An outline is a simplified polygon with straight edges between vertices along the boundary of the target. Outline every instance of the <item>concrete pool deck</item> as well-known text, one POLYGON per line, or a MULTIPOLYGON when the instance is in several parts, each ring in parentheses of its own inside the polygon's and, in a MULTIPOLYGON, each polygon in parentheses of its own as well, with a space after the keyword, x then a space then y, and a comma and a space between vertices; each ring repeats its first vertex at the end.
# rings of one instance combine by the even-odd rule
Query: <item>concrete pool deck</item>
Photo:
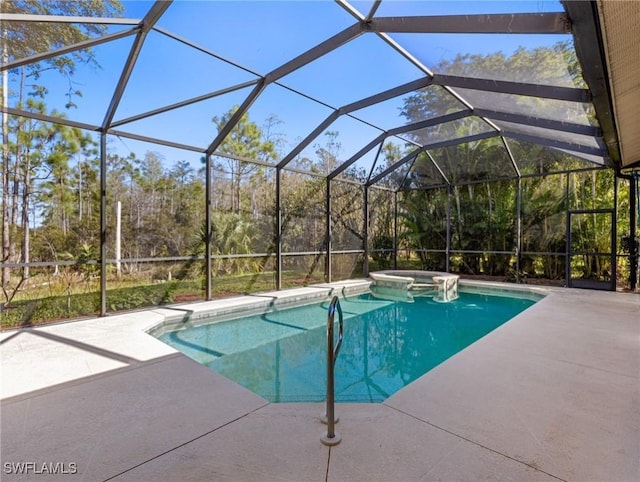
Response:
MULTIPOLYGON (((337 404, 342 443, 330 448, 321 444, 323 404, 272 404, 193 361, 144 332, 169 314, 184 316, 208 310, 212 302, 233 306, 237 299, 200 303, 0 333, 1 371, 1 480, 81 480, 154 481, 165 480, 280 481, 473 481, 477 480, 552 481, 636 481, 640 479, 640 295, 557 288, 546 288, 547 297, 380 404, 337 404), (76 474, 43 475, 49 468, 76 474), (26 475, 15 475, 21 466, 26 475)), ((288 291, 296 298, 327 286, 288 291)))

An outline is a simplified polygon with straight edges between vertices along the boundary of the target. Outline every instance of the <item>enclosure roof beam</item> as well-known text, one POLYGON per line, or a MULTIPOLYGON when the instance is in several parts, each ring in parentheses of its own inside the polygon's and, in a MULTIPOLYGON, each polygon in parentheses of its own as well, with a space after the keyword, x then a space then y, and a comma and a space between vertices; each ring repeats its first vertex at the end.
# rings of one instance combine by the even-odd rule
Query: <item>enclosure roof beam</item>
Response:
POLYGON ((206 54, 235 67, 253 75, 258 78, 263 76, 256 72, 213 51, 205 47, 191 41, 183 37, 156 25, 153 29, 154 31, 194 49, 206 54))
POLYGON ((14 21, 23 23, 26 22, 51 23, 72 23, 85 24, 108 25, 137 25, 142 21, 139 19, 134 19, 111 17, 99 17, 77 16, 27 14, 25 13, 0 13, 0 22, 10 22, 14 21))
POLYGON ((37 54, 15 61, 0 65, 0 72, 20 67, 26 65, 38 62, 80 50, 87 49, 95 46, 139 33, 141 27, 137 26, 134 28, 114 33, 72 44, 58 49, 37 54))
POLYGON ((288 164, 292 160, 306 147, 330 125, 340 116, 340 112, 337 110, 333 112, 296 146, 290 153, 285 156, 277 166, 278 168, 282 168, 288 164))
POLYGON ((354 163, 360 158, 368 152, 379 143, 383 141, 387 137, 387 133, 381 133, 373 140, 361 149, 349 159, 341 164, 335 169, 330 173, 328 174, 327 178, 330 180, 334 178, 354 163))
POLYGON ((265 78, 261 78, 257 83, 254 88, 239 107, 233 114, 229 120, 218 133, 218 134, 206 150, 207 155, 211 155, 222 144, 224 140, 230 133, 253 103, 266 87, 266 83, 265 78))
POLYGON ((376 183, 383 178, 400 167, 413 158, 417 156, 420 152, 424 150, 421 146, 408 154, 372 178, 366 185, 370 186, 376 183))
POLYGON ((242 89, 256 84, 259 80, 253 80, 215 91, 210 93, 195 97, 176 103, 123 119, 113 122, 111 127, 116 127, 143 119, 189 105, 242 89))
POLYGON ((543 118, 523 115, 507 112, 488 109, 474 108, 474 114, 485 117, 490 119, 526 125, 548 129, 595 137, 601 137, 602 133, 601 129, 595 126, 574 123, 543 118))
POLYGON ((571 30, 570 20, 564 12, 552 12, 550 13, 489 14, 429 16, 383 17, 373 18, 369 23, 370 30, 375 32, 396 33, 444 33, 489 34, 569 34, 571 30))
POLYGON ((365 18, 364 21, 369 23, 374 16, 381 3, 382 0, 375 0, 373 5, 371 7, 369 12, 365 18))
POLYGON ((33 119, 56 124, 98 132, 101 126, 89 124, 68 119, 24 110, 10 107, 0 106, 0 112, 4 112, 10 115, 33 119))
POLYGON ((521 178, 521 173, 517 163, 507 142, 505 138, 506 137, 500 136, 500 138, 504 147, 506 151, 518 178, 521 178))
POLYGON ((364 31, 362 24, 358 22, 347 28, 325 41, 318 44, 312 48, 288 62, 275 69, 266 76, 268 83, 274 82, 300 68, 334 50, 361 35, 364 31))
POLYGON ((449 180, 433 157, 430 152, 426 151, 425 152, 430 159, 434 166, 447 184, 447 185, 451 185, 450 181, 449 180))
POLYGON ((473 111, 467 110, 462 110, 456 112, 416 122, 392 129, 388 131, 387 135, 390 136, 413 131, 436 125, 454 121, 474 115, 473 111))
POLYGON ((132 46, 111 100, 102 124, 102 130, 105 131, 109 129, 114 116, 121 100, 139 54, 149 31, 171 4, 173 0, 157 0, 153 5, 139 24, 140 31, 138 33, 132 46))
POLYGON ((404 188, 405 185, 413 167, 417 161, 420 152, 425 152, 423 151, 419 151, 415 155, 403 177, 402 181, 399 185, 395 192, 397 193, 399 191, 404 188))
POLYGON ((501 134, 496 131, 490 131, 481 133, 443 141, 436 142, 429 144, 424 145, 423 147, 425 150, 429 150, 455 146, 460 144, 467 143, 499 136, 501 134))
POLYGON ((260 80, 254 89, 222 128, 207 149, 207 154, 212 154, 222 143, 257 98, 268 85, 277 81, 283 77, 334 50, 362 34, 364 30, 360 23, 356 23, 323 42, 320 43, 298 56, 273 70, 260 80))
POLYGON ((432 84, 432 79, 426 76, 418 79, 378 93, 341 107, 338 110, 343 114, 350 113, 399 96, 411 92, 415 91, 428 86, 432 84))
POLYGON ((464 110, 406 125, 401 127, 395 128, 381 134, 346 161, 339 166, 327 176, 332 179, 354 163, 361 157, 371 150, 374 146, 388 137, 402 133, 408 132, 448 122, 473 115, 472 111, 464 110))
POLYGON ((161 145, 165 146, 204 154, 205 150, 201 147, 193 146, 174 142, 156 138, 136 134, 118 130, 110 129, 106 134, 122 137, 128 138, 144 142, 161 145))
MULTIPOLYGON (((457 145, 462 143, 471 142, 484 139, 498 136, 500 134, 496 130, 449 140, 426 144, 415 150, 407 156, 390 166, 381 173, 377 175, 366 184, 369 185, 375 183, 388 174, 401 166, 408 161, 413 154, 422 150, 442 148, 457 145)), ((469 115, 468 111, 461 111, 465 114, 469 115)), ((441 173, 442 172, 436 164, 436 166, 441 173)), ((444 175, 443 173, 443 178, 448 181, 444 175)))
POLYGON ((606 158, 607 156, 606 150, 600 147, 586 146, 587 145, 573 143, 542 137, 505 130, 504 130, 499 133, 506 137, 518 140, 522 140, 547 147, 578 152, 606 158))
POLYGON ((427 86, 431 84, 431 79, 428 77, 424 77, 409 82, 346 105, 339 108, 332 113, 306 137, 289 153, 286 155, 278 165, 279 169, 285 166, 291 161, 332 123, 339 117, 360 109, 376 104, 419 89, 427 86))
POLYGON ((378 162, 381 153, 384 146, 384 142, 380 142, 378 150, 375 157, 374 162, 373 162, 366 180, 365 185, 366 186, 370 179, 378 162))
MULTIPOLYGON (((427 156, 432 164, 438 172, 444 182, 446 186, 450 186, 451 184, 447 177, 429 152, 425 150, 424 152, 427 156)), ((398 190, 403 189, 409 176, 411 173, 417 161, 420 152, 416 157, 409 167, 405 175, 403 180, 398 189, 398 190)), ((416 175, 420 177, 419 173, 416 175)), ((420 176, 425 178, 426 176, 420 176)), ((435 186, 441 186, 440 184, 435 186)))
POLYGON ((438 85, 484 91, 527 96, 569 101, 586 103, 591 101, 591 95, 589 89, 584 89, 536 84, 489 79, 475 78, 440 74, 435 74, 432 83, 438 85))
MULTIPOLYGON (((374 32, 375 34, 412 64, 428 76, 433 76, 433 73, 423 64, 387 34, 382 32, 374 32)), ((364 28, 370 31, 368 19, 355 9, 345 0, 335 0, 335 2, 360 22, 362 23, 364 28)))

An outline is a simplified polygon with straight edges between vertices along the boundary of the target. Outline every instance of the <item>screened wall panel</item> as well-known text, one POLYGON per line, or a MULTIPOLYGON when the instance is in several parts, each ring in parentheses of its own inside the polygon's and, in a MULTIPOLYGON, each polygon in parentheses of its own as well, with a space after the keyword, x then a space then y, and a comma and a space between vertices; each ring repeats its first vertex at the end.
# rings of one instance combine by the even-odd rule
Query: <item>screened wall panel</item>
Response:
POLYGON ((364 250, 364 208, 363 187, 359 185, 343 181, 333 180, 331 183, 331 214, 332 250, 336 251, 347 250, 364 250))
POLYGON ((521 182, 521 243, 522 254, 520 258, 520 274, 523 281, 528 282, 537 278, 545 279, 549 282, 557 282, 564 283, 565 279, 566 243, 566 211, 567 207, 566 188, 566 175, 552 175, 544 177, 525 178, 521 182))
POLYGON ((448 181, 453 184, 466 183, 476 181, 516 177, 517 173, 505 147, 501 140, 496 137, 439 149, 430 150, 429 153, 448 181))
MULTIPOLYGON (((404 252, 400 253, 397 259, 397 265, 398 269, 413 270, 419 269, 420 270, 447 272, 447 257, 446 252, 439 250, 415 250, 417 251, 404 252)), ((453 272, 451 267, 449 271, 453 272)))
POLYGON ((511 254, 491 253, 487 252, 469 253, 459 253, 454 251, 451 255, 449 264, 451 273, 459 274, 463 278, 469 278, 490 279, 501 282, 506 281, 515 281, 515 257, 511 254))
MULTIPOLYGON (((83 317, 94 317, 100 314, 101 294, 99 279, 79 282, 89 270, 86 266, 81 269, 73 267, 61 267, 57 269, 49 267, 41 268, 33 267, 30 274, 48 285, 44 289, 40 288, 35 293, 32 289, 28 294, 12 298, 10 304, 4 306, 0 315, 0 319, 3 329, 25 327, 43 323, 43 320, 50 321, 57 321, 83 317), (73 292, 68 288, 73 285, 73 292)), ((10 285, 6 287, 9 293, 13 292, 14 286, 10 285)))
POLYGON ((431 152, 421 152, 412 160, 408 163, 410 170, 405 178, 403 187, 410 189, 431 188, 446 185, 449 181, 440 168, 439 164, 437 164, 431 152))
POLYGON ((607 170, 594 170, 590 171, 569 173, 569 206, 571 210, 586 209, 613 209, 615 203, 613 185, 614 187, 615 177, 613 171, 607 170))
POLYGON ((212 296, 217 298, 272 290, 276 289, 275 272, 275 255, 265 255, 260 256, 242 255, 243 256, 223 255, 213 256, 212 262, 216 271, 212 279, 212 296))
POLYGON ((394 239, 394 229, 395 199, 396 195, 393 191, 373 188, 369 188, 369 229, 368 246, 371 262, 370 269, 389 269, 393 267, 394 250, 395 246, 394 239))
POLYGON ((618 199, 616 212, 617 216, 616 221, 617 225, 616 234, 617 272, 617 284, 619 289, 623 289, 627 288, 632 266, 629 257, 632 245, 631 232, 630 205, 630 181, 626 179, 618 179, 618 199))
MULTIPOLYGON (((125 64, 127 52, 133 43, 133 35, 108 43, 95 46, 91 49, 91 63, 98 65, 112 65, 113 69, 77 69, 77 63, 84 62, 83 55, 73 56, 71 62, 68 55, 55 56, 35 65, 8 70, 9 88, 7 102, 8 106, 58 117, 64 117, 93 125, 100 125, 110 102, 109 96, 104 96, 104 92, 114 92, 120 75, 120 70, 125 64), (86 99, 91 99, 91 108, 86 109, 86 99)), ((40 46, 40 41, 35 46, 40 46)))
POLYGON ((275 169, 267 168, 229 159, 218 159, 212 157, 213 164, 211 185, 212 191, 211 228, 212 282, 215 290, 219 290, 234 278, 256 276, 266 273, 273 277, 273 262, 271 258, 275 254, 274 231, 274 220, 275 206, 273 189, 275 169))
POLYGON ((511 267, 511 253, 515 253, 516 241, 516 196, 517 184, 513 181, 492 182, 494 183, 471 184, 464 186, 453 186, 451 192, 451 249, 459 254, 459 271, 468 274, 481 274, 488 271, 493 275, 505 275, 511 267))
POLYGON ((547 129, 539 127, 496 120, 495 123, 501 130, 529 135, 545 139, 553 140, 585 147, 596 151, 602 149, 601 144, 597 142, 595 138, 591 136, 584 135, 552 129, 547 129))
POLYGON ((476 108, 489 109, 534 117, 539 117, 547 119, 558 119, 579 124, 590 125, 594 124, 593 108, 590 104, 549 98, 537 97, 499 92, 494 92, 463 88, 456 88, 456 92, 476 108))
POLYGON ((332 262, 331 266, 332 274, 332 281, 338 281, 364 277, 363 268, 363 262, 364 258, 362 253, 334 253, 332 256, 332 262))
MULTIPOLYGON (((246 116, 257 126, 261 134, 259 146, 263 149, 259 154, 259 160, 271 164, 277 163, 330 114, 334 111, 323 104, 306 98, 284 87, 272 83, 267 87, 246 112, 246 116), (305 113, 304 117, 299 116, 301 111, 305 113)), ((243 145, 234 145, 235 154, 241 155, 242 150, 247 150, 248 144, 246 141, 243 145)))
MULTIPOLYGON (((163 140, 188 146, 199 149, 203 152, 215 138, 230 116, 244 100, 250 91, 249 87, 178 108, 169 110, 157 114, 152 117, 145 117, 138 119, 134 117, 118 117, 115 123, 116 130, 135 135, 159 139, 158 122, 172 126, 171 132, 164 136, 163 140)), ((230 138, 218 148, 218 152, 240 156, 247 155, 247 149, 243 149, 251 139, 247 130, 253 123, 252 119, 245 117, 234 133, 240 140, 230 138)))
POLYGON ((439 85, 430 85, 406 95, 402 99, 403 103, 397 107, 396 115, 400 115, 404 119, 403 123, 408 125, 439 117, 469 109, 466 105, 452 95, 443 87, 439 85))
POLYGON ((286 253, 300 253, 321 251, 325 249, 326 229, 326 181, 319 177, 283 171, 281 175, 281 186, 282 250, 286 253))
POLYGON ((282 257, 282 288, 293 288, 323 282, 325 281, 325 272, 326 254, 319 252, 315 254, 288 254, 282 257))
POLYGON ((516 139, 509 138, 504 140, 510 148, 519 170, 522 176, 535 175, 543 175, 555 172, 577 169, 591 169, 594 167, 592 163, 559 150, 553 149, 529 142, 516 139))
POLYGON ((313 97, 333 107, 339 107, 424 76, 422 71, 408 62, 382 39, 375 35, 361 35, 284 77, 281 83, 313 97), (374 63, 370 56, 360 54, 366 51, 376 51, 376 60, 374 63), (327 84, 340 85, 339 89, 326 89, 327 84), (385 64, 384 75, 380 75, 379 63, 385 64))
POLYGON ((414 265, 414 269, 425 269, 429 266, 441 266, 444 259, 446 269, 446 258, 443 254, 447 247, 447 189, 413 190, 403 192, 401 199, 399 217, 399 245, 398 260, 399 266, 406 264, 400 261, 403 257, 403 250, 408 261, 412 255, 418 258, 413 260, 419 262, 419 268, 414 265))
MULTIPOLYGON (((257 80, 257 76, 235 67, 231 64, 198 49, 195 49, 160 32, 152 31, 147 35, 142 53, 137 61, 118 107, 116 119, 121 119, 179 102, 215 92, 242 83, 257 80), (171 59, 171 63, 159 62, 152 57, 144 55, 145 51, 161 51, 166 59, 171 59), (149 91, 157 92, 154 96, 146 95, 149 91)), ((210 113, 211 117, 220 113, 210 113)))
MULTIPOLYGON (((111 311, 135 308, 135 303, 145 306, 204 298, 204 225, 205 181, 198 169, 200 162, 197 153, 168 148, 163 154, 153 150, 154 144, 137 143, 136 147, 144 154, 139 158, 133 150, 126 156, 118 155, 119 149, 110 150, 107 159, 107 232, 106 249, 109 262, 107 284, 107 309, 111 311), (131 290, 138 291, 139 295, 131 294, 131 290)), ((111 138, 109 145, 120 145, 121 139, 111 138)))
POLYGON ((594 283, 611 284, 614 271, 611 253, 613 212, 590 212, 588 213, 572 213, 568 227, 571 234, 570 241, 570 264, 571 286, 580 287, 588 287, 594 283), (587 286, 581 281, 587 281, 587 286))
POLYGON ((409 135, 410 138, 422 145, 428 146, 433 144, 483 133, 494 132, 495 130, 485 122, 479 118, 475 117, 469 117, 460 119, 413 131, 409 135))

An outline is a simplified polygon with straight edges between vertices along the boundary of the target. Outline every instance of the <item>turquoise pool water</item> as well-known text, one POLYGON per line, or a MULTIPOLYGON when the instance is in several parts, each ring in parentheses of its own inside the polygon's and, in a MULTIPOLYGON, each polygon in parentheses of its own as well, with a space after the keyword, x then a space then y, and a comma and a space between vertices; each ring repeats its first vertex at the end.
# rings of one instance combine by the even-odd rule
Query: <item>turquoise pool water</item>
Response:
MULTIPOLYGON (((340 300, 344 317, 344 339, 335 367, 336 401, 381 402, 434 367, 535 303, 530 299, 475 294, 462 292, 457 300, 447 303, 438 303, 429 298, 416 298, 414 303, 381 300, 367 294, 340 300)), ((329 301, 324 303, 293 308, 222 322, 212 323, 162 334, 159 339, 215 371, 233 380, 272 402, 324 401, 326 392, 326 324, 329 301)))

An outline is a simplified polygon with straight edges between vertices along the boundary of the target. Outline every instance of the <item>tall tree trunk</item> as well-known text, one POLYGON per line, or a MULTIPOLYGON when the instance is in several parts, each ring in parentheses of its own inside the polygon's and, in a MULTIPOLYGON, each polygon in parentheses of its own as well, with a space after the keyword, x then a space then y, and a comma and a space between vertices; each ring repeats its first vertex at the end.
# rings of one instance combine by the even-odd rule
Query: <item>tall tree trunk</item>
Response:
POLYGON ((78 162, 78 221, 81 225, 83 217, 83 191, 82 187, 83 179, 82 164, 80 160, 78 162))
MULTIPOLYGON (((30 258, 29 254, 30 248, 29 213, 31 183, 30 170, 30 155, 25 156, 24 179, 22 202, 22 225, 23 239, 21 251, 22 257, 22 262, 26 264, 30 262, 30 258)), ((22 273, 22 280, 25 281, 30 277, 29 266, 24 266, 22 273)))
MULTIPOLYGON (((10 198, 8 189, 10 178, 10 170, 9 165, 10 161, 8 144, 9 138, 8 114, 5 112, 2 113, 2 203, 2 261, 5 262, 9 261, 11 240, 10 231, 10 215, 9 204, 10 198)), ((8 71, 2 71, 2 106, 8 106, 8 71)), ((3 266, 2 271, 2 287, 7 287, 10 281, 11 271, 9 267, 3 266)), ((8 63, 8 46, 6 40, 2 44, 2 64, 8 63)), ((6 27, 2 27, 2 38, 7 39, 6 27)))
MULTIPOLYGON (((22 163, 23 146, 20 140, 23 128, 25 122, 22 118, 18 118, 16 123, 15 138, 16 139, 13 175, 12 205, 11 224, 13 229, 17 230, 18 222, 18 214, 20 210, 19 204, 21 176, 20 167, 22 163)), ((24 104, 25 72, 23 67, 20 70, 20 83, 18 103, 18 108, 23 108, 24 104)), ((12 237, 11 256, 15 259, 16 248, 15 243, 15 236, 12 237)))

